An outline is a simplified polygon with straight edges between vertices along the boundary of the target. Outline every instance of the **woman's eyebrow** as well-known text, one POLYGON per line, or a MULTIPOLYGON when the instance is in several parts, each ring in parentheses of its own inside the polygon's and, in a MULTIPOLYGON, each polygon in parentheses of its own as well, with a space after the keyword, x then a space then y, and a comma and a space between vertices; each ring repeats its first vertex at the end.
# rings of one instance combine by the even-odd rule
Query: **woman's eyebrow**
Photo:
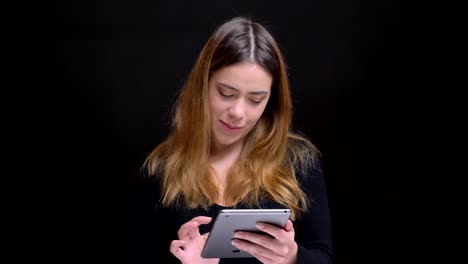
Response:
POLYGON ((219 82, 221 83, 217 83, 221 86, 238 92, 240 91, 236 88, 227 84, 223 83, 219 82))
MULTIPOLYGON (((230 85, 223 83, 222 84, 221 82, 217 84, 225 88, 233 90, 237 92, 239 92, 239 89, 236 88, 230 85)), ((253 94, 258 95, 268 94, 268 91, 262 90, 257 91, 249 92, 249 94, 253 94)))

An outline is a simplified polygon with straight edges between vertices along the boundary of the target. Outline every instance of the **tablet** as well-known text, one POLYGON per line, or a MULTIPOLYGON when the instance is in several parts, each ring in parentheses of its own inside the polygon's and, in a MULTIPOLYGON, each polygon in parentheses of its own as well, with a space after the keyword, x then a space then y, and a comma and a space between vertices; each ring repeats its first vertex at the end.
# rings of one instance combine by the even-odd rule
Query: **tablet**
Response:
POLYGON ((222 209, 219 213, 210 232, 201 254, 203 258, 250 258, 254 256, 244 251, 240 250, 231 244, 231 241, 234 237, 234 233, 239 230, 263 233, 263 232, 256 228, 256 222, 264 222, 281 227, 285 226, 291 214, 290 209, 222 209))

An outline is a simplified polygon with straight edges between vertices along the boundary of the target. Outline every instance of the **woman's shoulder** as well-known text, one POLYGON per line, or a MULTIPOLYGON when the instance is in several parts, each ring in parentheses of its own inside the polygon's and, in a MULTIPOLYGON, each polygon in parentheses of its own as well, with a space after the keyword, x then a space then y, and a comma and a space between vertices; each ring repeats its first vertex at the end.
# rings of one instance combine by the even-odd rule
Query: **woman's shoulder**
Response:
POLYGON ((302 155, 306 155, 311 157, 312 158, 317 158, 320 154, 320 152, 318 148, 313 144, 311 140, 304 135, 303 135, 299 133, 289 133, 288 138, 288 150, 289 154, 302 155))
POLYGON ((305 175, 321 173, 321 154, 317 147, 306 137, 300 134, 296 134, 290 133, 288 140, 288 158, 294 168, 296 174, 300 176, 305 176, 305 175))

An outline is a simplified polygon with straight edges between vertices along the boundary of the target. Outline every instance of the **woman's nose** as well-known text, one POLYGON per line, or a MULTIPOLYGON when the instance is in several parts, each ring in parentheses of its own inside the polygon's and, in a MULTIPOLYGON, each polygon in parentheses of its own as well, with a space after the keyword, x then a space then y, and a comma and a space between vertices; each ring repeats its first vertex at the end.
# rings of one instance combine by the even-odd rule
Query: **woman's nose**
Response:
POLYGON ((242 119, 245 114, 245 106, 241 99, 236 101, 236 102, 231 105, 228 112, 230 117, 237 119, 242 119))

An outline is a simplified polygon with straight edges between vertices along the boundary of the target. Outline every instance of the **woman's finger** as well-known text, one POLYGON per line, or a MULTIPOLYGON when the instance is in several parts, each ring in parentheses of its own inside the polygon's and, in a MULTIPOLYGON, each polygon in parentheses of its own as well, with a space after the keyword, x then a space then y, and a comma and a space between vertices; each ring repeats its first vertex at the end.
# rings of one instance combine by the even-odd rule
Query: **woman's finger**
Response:
POLYGON ((207 224, 211 221, 212 217, 198 216, 187 222, 182 225, 179 229, 177 233, 178 234, 178 238, 182 240, 188 240, 193 239, 199 236, 200 236, 199 230, 198 227, 203 224, 207 224))
POLYGON ((273 263, 273 261, 277 256, 274 251, 269 250, 269 249, 249 241, 236 239, 232 240, 232 245, 233 245, 239 249, 249 253, 259 260, 263 263, 273 263))
POLYGON ((288 232, 294 231, 294 227, 292 221, 290 220, 289 219, 284 227, 284 230, 288 232))
POLYGON ((179 259, 182 257, 183 253, 184 253, 182 248, 181 247, 183 246, 185 242, 181 240, 173 240, 170 245, 170 252, 179 259))
POLYGON ((191 218, 193 219, 189 221, 193 221, 196 222, 201 225, 202 224, 206 224, 210 223, 212 219, 211 217, 203 216, 198 216, 193 218, 191 218))
POLYGON ((177 234, 179 239, 182 240, 189 240, 194 238, 198 236, 199 234, 198 228, 198 224, 195 222, 193 222, 189 221, 181 226, 178 231, 177 234))
POLYGON ((276 238, 280 238, 284 236, 285 232, 290 232, 294 231, 294 229, 291 221, 289 219, 288 221, 284 227, 282 228, 266 223, 257 223, 256 227, 260 230, 276 238))

